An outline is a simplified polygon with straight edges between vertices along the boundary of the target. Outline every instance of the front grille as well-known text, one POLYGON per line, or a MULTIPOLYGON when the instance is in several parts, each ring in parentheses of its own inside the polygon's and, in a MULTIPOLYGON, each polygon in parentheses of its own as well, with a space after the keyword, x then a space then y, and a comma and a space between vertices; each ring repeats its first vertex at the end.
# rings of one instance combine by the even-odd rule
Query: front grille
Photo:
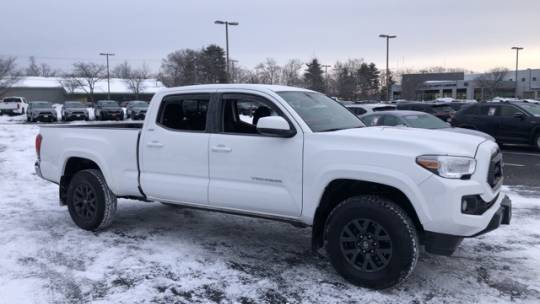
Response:
POLYGON ((497 187, 501 182, 502 184, 503 176, 503 163, 502 154, 499 149, 493 155, 490 161, 490 164, 488 172, 487 181, 489 185, 493 188, 497 187))

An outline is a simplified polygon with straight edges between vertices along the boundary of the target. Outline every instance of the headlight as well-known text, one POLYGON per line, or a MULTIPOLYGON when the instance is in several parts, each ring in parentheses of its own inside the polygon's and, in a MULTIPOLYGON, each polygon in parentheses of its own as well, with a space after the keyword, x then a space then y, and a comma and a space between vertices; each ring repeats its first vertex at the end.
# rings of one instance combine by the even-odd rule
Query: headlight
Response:
POLYGON ((445 178, 456 179, 468 178, 474 173, 476 166, 476 162, 474 158, 467 157, 447 156, 427 155, 416 157, 416 162, 421 166, 426 169, 440 176, 445 178))

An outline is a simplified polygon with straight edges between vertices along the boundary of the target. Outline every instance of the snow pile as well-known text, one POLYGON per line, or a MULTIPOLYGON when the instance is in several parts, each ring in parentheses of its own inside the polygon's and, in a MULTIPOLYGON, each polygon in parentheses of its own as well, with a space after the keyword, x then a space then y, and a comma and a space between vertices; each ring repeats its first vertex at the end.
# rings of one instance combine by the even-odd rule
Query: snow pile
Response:
POLYGON ((540 205, 537 197, 523 196, 508 188, 515 206, 513 224, 478 238, 465 240, 452 258, 423 254, 415 272, 404 285, 382 292, 374 292, 352 286, 335 273, 327 259, 310 251, 310 229, 295 228, 287 224, 249 218, 170 207, 156 203, 146 203, 123 199, 119 200, 117 218, 108 230, 94 233, 81 230, 72 223, 66 208, 58 205, 58 187, 37 177, 33 172, 35 156, 33 142, 39 128, 35 125, 0 125, 0 303, 78 303, 85 302, 108 303, 214 303, 475 303, 540 302, 540 205))

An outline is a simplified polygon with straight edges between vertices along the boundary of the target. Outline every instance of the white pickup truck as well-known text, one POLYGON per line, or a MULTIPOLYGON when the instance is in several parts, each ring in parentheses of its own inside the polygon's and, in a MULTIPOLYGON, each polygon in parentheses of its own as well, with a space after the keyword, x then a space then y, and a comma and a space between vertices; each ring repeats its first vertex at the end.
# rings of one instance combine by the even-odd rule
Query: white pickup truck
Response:
POLYGON ((26 110, 27 104, 26 99, 23 97, 6 97, 1 100, 0 101, 0 115, 4 114, 15 115, 20 115, 25 113, 25 108, 26 110))
POLYGON ((429 253, 450 255, 464 238, 480 235, 510 222, 511 202, 502 191, 502 158, 497 144, 481 137, 420 129, 387 127, 364 127, 360 120, 343 106, 322 94, 303 89, 282 86, 229 84, 192 86, 167 89, 155 95, 151 102, 144 123, 114 123, 79 125, 42 126, 36 141, 37 158, 36 173, 43 178, 58 184, 61 204, 66 205, 73 220, 79 227, 88 230, 103 229, 112 222, 118 198, 132 198, 284 221, 312 227, 313 249, 324 248, 337 272, 354 284, 375 289, 390 287, 404 280, 413 271, 422 245, 429 253))

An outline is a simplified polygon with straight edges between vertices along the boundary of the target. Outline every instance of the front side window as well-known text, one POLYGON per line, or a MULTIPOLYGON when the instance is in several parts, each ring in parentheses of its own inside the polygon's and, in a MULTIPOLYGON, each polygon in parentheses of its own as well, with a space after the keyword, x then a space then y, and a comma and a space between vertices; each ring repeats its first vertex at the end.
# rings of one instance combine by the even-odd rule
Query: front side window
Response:
POLYGON ((520 106, 533 115, 538 116, 540 116, 540 104, 524 104, 520 106))
POLYGON ((362 120, 366 126, 377 126, 382 124, 382 122, 381 115, 370 115, 362 118, 362 120))
POLYGON ((157 124, 173 130, 200 131, 206 130, 206 124, 209 101, 209 96, 205 95, 201 96, 187 96, 178 95, 174 96, 168 96, 163 99, 158 114, 157 124))
POLYGON ((309 127, 314 132, 323 132, 362 127, 364 126, 360 119, 350 111, 337 102, 326 96, 320 93, 303 91, 285 91, 276 93, 281 97, 293 108, 309 127))
POLYGON ((259 119, 269 116, 281 116, 286 119, 276 107, 270 101, 258 96, 243 94, 224 94, 222 98, 223 104, 223 111, 222 115, 223 119, 223 131, 226 133, 258 134, 257 127, 256 128, 259 119))
POLYGON ((495 116, 495 115, 497 111, 497 107, 495 106, 483 106, 480 108, 479 115, 488 116, 495 116))
POLYGON ((387 126, 396 126, 400 124, 401 123, 399 119, 399 118, 396 117, 392 115, 384 115, 383 122, 384 125, 387 126))
POLYGON ((511 105, 502 105, 500 108, 500 116, 507 117, 512 117, 516 114, 524 114, 523 112, 516 107, 511 105))

